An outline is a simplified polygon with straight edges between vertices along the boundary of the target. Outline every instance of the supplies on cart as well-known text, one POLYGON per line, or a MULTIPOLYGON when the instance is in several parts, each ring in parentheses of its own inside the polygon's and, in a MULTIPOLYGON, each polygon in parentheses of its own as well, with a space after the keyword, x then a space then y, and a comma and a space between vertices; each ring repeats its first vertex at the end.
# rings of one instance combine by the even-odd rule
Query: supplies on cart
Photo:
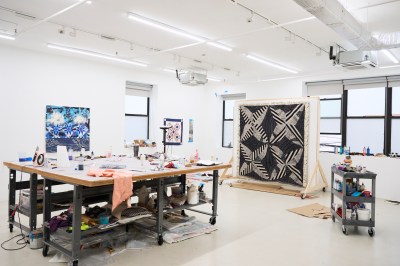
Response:
MULTIPOLYGON (((30 189, 23 189, 25 190, 21 190, 20 199, 20 207, 24 209, 29 211, 30 209, 30 189)), ((38 209, 42 209, 43 208, 43 204, 42 202, 44 193, 42 184, 39 184, 37 187, 37 199, 39 202, 37 203, 37 207, 38 209)))

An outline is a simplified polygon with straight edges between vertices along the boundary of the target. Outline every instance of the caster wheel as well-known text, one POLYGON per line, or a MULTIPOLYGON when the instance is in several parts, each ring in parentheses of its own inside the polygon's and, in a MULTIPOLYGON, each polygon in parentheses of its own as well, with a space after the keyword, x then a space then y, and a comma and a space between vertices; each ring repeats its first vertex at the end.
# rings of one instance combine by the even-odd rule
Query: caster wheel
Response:
POLYGON ((223 181, 220 181, 218 182, 220 186, 221 185, 223 184, 223 181))
POLYGON ((185 210, 181 210, 181 215, 183 216, 187 216, 185 210))
POLYGON ((158 239, 158 245, 161 245, 159 246, 163 245, 163 243, 164 241, 162 236, 159 236, 158 239))
POLYGON ((306 195, 305 194, 301 194, 301 199, 303 199, 303 201, 306 197, 306 195))
POLYGON ((74 261, 73 262, 73 266, 78 266, 78 261, 76 260, 74 261))
POLYGON ((324 188, 323 186, 322 191, 325 192, 326 190, 325 186, 324 188))
POLYGON ((342 226, 342 231, 344 235, 347 235, 347 230, 345 226, 342 226))
POLYGON ((10 233, 14 232, 13 231, 13 225, 11 223, 9 226, 10 233))
POLYGON ((215 225, 216 223, 216 217, 211 217, 209 221, 211 225, 215 225))
POLYGON ((42 253, 43 257, 47 257, 48 255, 49 246, 45 244, 44 243, 42 253))
POLYGON ((368 231, 369 236, 372 237, 375 235, 375 232, 373 228, 369 228, 368 231))

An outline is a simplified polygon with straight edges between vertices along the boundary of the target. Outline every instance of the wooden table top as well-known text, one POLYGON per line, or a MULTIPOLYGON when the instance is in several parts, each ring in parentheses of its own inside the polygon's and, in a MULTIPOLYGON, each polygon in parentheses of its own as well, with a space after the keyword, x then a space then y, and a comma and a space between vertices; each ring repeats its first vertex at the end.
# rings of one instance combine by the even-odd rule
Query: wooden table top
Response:
MULTIPOLYGON (((74 167, 64 168, 57 168, 53 169, 44 167, 36 167, 17 162, 2 162, 5 166, 11 169, 31 174, 36 174, 46 178, 65 183, 75 185, 80 185, 90 187, 109 185, 113 184, 113 178, 105 177, 91 177, 87 175, 89 168, 87 165, 83 171, 76 171, 74 167)), ((185 167, 176 169, 166 168, 162 171, 158 171, 142 168, 143 171, 130 170, 122 169, 121 171, 132 173, 132 181, 137 181, 149 179, 155 179, 185 174, 196 173, 230 168, 232 164, 218 164, 220 165, 204 166, 197 166, 185 167)), ((88 162, 97 162, 97 160, 88 162)), ((128 167, 126 169, 134 169, 128 167)))

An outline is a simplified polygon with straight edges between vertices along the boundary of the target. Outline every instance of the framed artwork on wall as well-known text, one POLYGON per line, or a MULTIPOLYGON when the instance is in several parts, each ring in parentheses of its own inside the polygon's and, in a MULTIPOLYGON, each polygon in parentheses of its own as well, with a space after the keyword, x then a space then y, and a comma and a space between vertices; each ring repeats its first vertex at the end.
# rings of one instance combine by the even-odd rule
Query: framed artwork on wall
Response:
POLYGON ((68 150, 70 147, 75 151, 80 151, 82 147, 86 150, 90 150, 90 108, 82 107, 54 106, 52 105, 47 105, 46 108, 45 136, 46 140, 46 152, 57 152, 57 146, 66 146, 68 150))
POLYGON ((183 126, 183 119, 177 119, 165 118, 164 120, 164 124, 165 126, 169 126, 171 127, 167 129, 166 134, 166 141, 165 145, 180 145, 182 144, 183 126))

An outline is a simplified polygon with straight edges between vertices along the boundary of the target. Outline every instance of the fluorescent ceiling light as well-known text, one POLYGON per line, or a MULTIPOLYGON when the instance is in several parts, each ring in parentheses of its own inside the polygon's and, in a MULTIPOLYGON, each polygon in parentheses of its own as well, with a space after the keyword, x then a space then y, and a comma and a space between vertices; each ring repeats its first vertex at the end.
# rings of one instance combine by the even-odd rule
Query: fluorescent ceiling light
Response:
POLYGON ((298 74, 298 72, 294 70, 288 68, 279 64, 271 62, 261 58, 251 55, 247 55, 246 57, 253 60, 264 64, 272 67, 286 71, 291 73, 298 74))
POLYGON ((232 51, 232 48, 229 47, 225 45, 215 42, 207 42, 208 45, 213 46, 220 49, 227 51, 230 51, 228 52, 232 51))
POLYGON ((393 68, 400 67, 400 63, 399 65, 396 65, 384 66, 378 68, 382 69, 393 68))
POLYGON ((75 48, 64 46, 57 45, 53 44, 47 44, 47 47, 50 48, 69 52, 86 55, 90 56, 109 60, 119 62, 135 65, 136 66, 147 67, 147 65, 143 63, 138 62, 125 59, 118 58, 116 57, 103 54, 91 51, 75 48))
POLYGON ((92 1, 86 1, 86 4, 92 4, 92 1))
POLYGON ((176 28, 160 22, 144 17, 137 14, 132 13, 128 13, 128 18, 129 18, 136 21, 156 28, 185 37, 199 42, 203 42, 206 41, 205 39, 186 32, 182 30, 176 28))
POLYGON ((222 80, 217 78, 211 77, 207 77, 208 80, 217 82, 221 82, 222 80))
POLYGON ((399 61, 390 51, 386 50, 382 50, 382 51, 393 63, 398 64, 399 62, 399 61))
POLYGON ((217 42, 211 42, 213 41, 208 42, 209 39, 200 36, 194 35, 185 31, 169 25, 149 18, 133 13, 128 13, 128 18, 147 25, 178 35, 199 42, 207 42, 207 44, 226 51, 232 51, 232 48, 217 42))
POLYGON ((0 33, 0 38, 11 40, 15 40, 15 37, 11 35, 0 33))
POLYGON ((176 70, 167 68, 164 68, 163 71, 167 72, 176 73, 176 70))
POLYGON ((260 80, 260 82, 273 81, 285 80, 290 79, 297 78, 299 77, 283 77, 281 78, 275 78, 260 80))

